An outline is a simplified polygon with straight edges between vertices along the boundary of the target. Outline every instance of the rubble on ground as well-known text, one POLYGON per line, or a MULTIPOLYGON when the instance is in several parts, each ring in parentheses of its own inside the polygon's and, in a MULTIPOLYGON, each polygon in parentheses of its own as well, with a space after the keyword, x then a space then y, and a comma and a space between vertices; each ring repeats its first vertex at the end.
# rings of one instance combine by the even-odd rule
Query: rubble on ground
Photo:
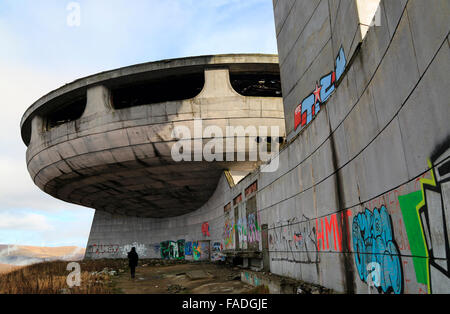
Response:
MULTIPOLYGON (((101 275, 116 276, 118 275, 118 272, 114 270, 107 268, 105 268, 101 271, 95 272, 95 271, 90 273, 91 276, 97 276, 101 275)), ((123 270, 122 272, 124 272, 123 270)))
POLYGON ((176 284, 171 284, 169 285, 168 286, 167 290, 170 294, 171 293, 175 294, 180 292, 186 290, 186 288, 180 285, 176 284))

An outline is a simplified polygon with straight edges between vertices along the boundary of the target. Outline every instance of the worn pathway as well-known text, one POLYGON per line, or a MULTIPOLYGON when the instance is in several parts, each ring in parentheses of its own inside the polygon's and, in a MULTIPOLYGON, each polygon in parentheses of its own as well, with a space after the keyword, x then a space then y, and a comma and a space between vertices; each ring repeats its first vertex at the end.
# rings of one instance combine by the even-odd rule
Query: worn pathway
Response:
POLYGON ((128 294, 158 294, 177 293, 200 294, 238 294, 252 292, 253 287, 240 281, 240 270, 223 265, 207 264, 183 264, 167 265, 161 264, 149 265, 143 264, 136 269, 136 278, 132 280, 129 273, 121 273, 113 279, 113 283, 117 292, 128 294))

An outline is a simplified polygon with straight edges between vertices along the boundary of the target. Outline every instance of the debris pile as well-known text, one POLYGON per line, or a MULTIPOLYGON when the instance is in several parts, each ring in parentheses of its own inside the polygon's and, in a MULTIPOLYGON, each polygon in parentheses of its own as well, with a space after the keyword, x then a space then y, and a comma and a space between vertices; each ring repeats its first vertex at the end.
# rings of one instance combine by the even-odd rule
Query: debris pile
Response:
MULTIPOLYGON (((104 268, 102 271, 96 272, 95 271, 90 273, 91 276, 98 276, 107 275, 112 277, 113 276, 117 276, 118 274, 118 272, 114 270, 108 268, 104 268)), ((124 272, 123 270, 119 270, 119 272, 124 272)))
POLYGON ((169 285, 168 286, 167 291, 170 293, 174 294, 179 293, 182 291, 186 290, 186 288, 180 285, 176 284, 171 284, 169 285))

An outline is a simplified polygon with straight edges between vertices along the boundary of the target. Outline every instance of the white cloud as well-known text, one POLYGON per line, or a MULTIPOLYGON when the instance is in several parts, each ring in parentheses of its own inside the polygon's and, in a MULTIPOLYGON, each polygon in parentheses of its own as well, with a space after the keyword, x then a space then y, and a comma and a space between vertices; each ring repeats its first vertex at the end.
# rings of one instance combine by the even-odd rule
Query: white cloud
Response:
POLYGON ((14 209, 31 209, 46 212, 56 212, 62 210, 87 210, 86 208, 61 201, 41 191, 33 182, 26 168, 25 158, 23 157, 16 159, 4 155, 0 157, 0 212, 2 211, 14 209))
POLYGON ((0 92, 1 96, 0 137, 0 211, 16 208, 36 209, 46 211, 52 211, 64 208, 75 208, 76 206, 67 204, 44 193, 34 184, 27 170, 25 155, 26 147, 21 138, 20 127, 20 121, 23 114, 31 104, 45 94, 69 81, 71 73, 41 72, 37 72, 31 68, 27 68, 13 62, 7 64, 4 60, 0 60, 0 92))
POLYGON ((46 217, 42 215, 30 213, 25 214, 21 213, 14 214, 8 213, 0 212, 0 229, 5 230, 15 230, 38 231, 48 231, 54 229, 48 222, 46 217))

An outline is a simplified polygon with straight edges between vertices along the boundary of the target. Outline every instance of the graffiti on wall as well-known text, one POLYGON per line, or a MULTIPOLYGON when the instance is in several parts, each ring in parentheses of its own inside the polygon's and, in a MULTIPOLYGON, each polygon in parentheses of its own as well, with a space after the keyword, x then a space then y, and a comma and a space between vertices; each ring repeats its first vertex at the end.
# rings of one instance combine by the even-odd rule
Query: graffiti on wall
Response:
MULTIPOLYGON (((343 252, 343 240, 345 235, 343 233, 343 221, 352 215, 351 211, 345 210, 340 213, 331 214, 331 215, 316 219, 317 250, 321 251, 328 250, 333 250, 337 252, 343 252)), ((350 231, 348 231, 346 237, 348 241, 348 247, 350 247, 350 231)))
POLYGON ((193 241, 192 244, 192 252, 193 258, 195 261, 204 260, 209 260, 210 256, 210 242, 208 241, 193 241))
POLYGON ((375 287, 379 293, 448 293, 450 289, 449 245, 450 169, 450 149, 448 155, 439 157, 439 162, 429 163, 429 170, 420 177, 363 204, 364 212, 345 210, 315 219, 309 219, 304 216, 299 222, 296 217, 270 224, 269 229, 269 238, 270 260, 274 262, 303 263, 319 263, 319 251, 342 252, 348 247, 351 251, 355 265, 355 274, 370 287, 375 287), (342 225, 345 218, 350 222, 351 233, 344 234, 342 225))
POLYGON ((338 55, 336 59, 335 70, 321 78, 316 84, 314 91, 301 102, 296 108, 294 114, 294 130, 296 131, 299 126, 303 127, 310 123, 316 114, 317 115, 321 108, 321 104, 324 104, 335 90, 335 84, 341 77, 344 72, 346 65, 346 60, 343 48, 341 47, 338 55))
POLYGON ((196 241, 192 243, 192 247, 193 257, 196 261, 200 259, 201 255, 201 246, 200 246, 198 241, 196 241))
POLYGON ((127 256, 128 252, 130 252, 132 247, 135 247, 136 251, 139 256, 145 256, 147 252, 147 248, 146 248, 145 244, 142 244, 135 242, 134 243, 125 245, 122 247, 120 249, 122 256, 127 256))
POLYGON ((233 199, 233 203, 228 203, 224 208, 224 220, 223 243, 225 250, 246 250, 255 251, 260 250, 261 234, 261 230, 259 212, 257 209, 257 200, 256 195, 258 188, 258 183, 256 180, 244 190, 244 193, 241 193, 233 199))
POLYGON ((177 241, 178 255, 178 259, 180 260, 184 260, 185 258, 185 240, 183 239, 177 241))
POLYGON ((138 254, 142 256, 146 256, 147 252, 147 248, 145 244, 142 244, 135 242, 134 243, 121 246, 117 244, 95 244, 89 245, 86 251, 87 254, 96 255, 108 255, 127 256, 127 253, 132 250, 130 248, 135 247, 138 254))
POLYGON ((164 259, 173 259, 178 257, 178 250, 177 245, 175 241, 164 241, 160 243, 161 254, 161 258, 164 259))
POLYGON ((253 194, 257 192, 257 188, 258 186, 257 181, 255 182, 245 189, 245 194, 246 198, 249 198, 250 195, 253 194))
POLYGON ((209 224, 208 222, 204 222, 202 225, 201 229, 202 231, 203 236, 208 237, 210 236, 209 224))
POLYGON ((243 274, 245 278, 241 278, 243 279, 244 279, 243 281, 253 286, 257 286, 256 287, 261 285, 261 281, 258 277, 257 274, 250 273, 250 274, 247 272, 243 272, 245 273, 241 273, 241 277, 242 277, 243 274))
POLYGON ((192 241, 189 241, 185 243, 185 256, 191 256, 193 255, 192 246, 192 241))
POLYGON ((257 199, 255 194, 257 190, 257 182, 256 182, 246 189, 246 193, 247 197, 245 206, 247 218, 246 216, 247 225, 245 226, 247 230, 247 238, 248 244, 247 246, 249 250, 256 251, 260 249, 261 236, 260 219, 260 214, 257 208, 257 199))
POLYGON ((240 211, 239 216, 240 216, 238 220, 237 226, 239 242, 239 246, 241 249, 245 249, 247 246, 247 219, 245 213, 242 213, 242 211, 240 211))
POLYGON ((222 244, 219 242, 214 242, 212 246, 212 250, 211 259, 213 261, 225 261, 225 256, 222 252, 223 248, 222 244))
POLYGON ((449 228, 450 188, 450 161, 449 156, 442 156, 447 158, 440 164, 434 167, 430 160, 429 162, 430 174, 431 178, 424 177, 419 179, 421 190, 405 195, 399 196, 399 201, 410 246, 417 282, 426 285, 428 293, 448 293, 450 286, 450 267, 449 228))
POLYGON ((224 208, 224 229, 223 238, 225 249, 228 250, 234 249, 234 235, 235 231, 234 222, 234 217, 233 212, 231 209, 231 203, 228 203, 224 208))
POLYGON ((105 244, 107 245, 99 244, 93 244, 88 246, 87 251, 88 254, 102 255, 103 254, 116 254, 119 252, 120 246, 121 245, 115 244, 105 244))
POLYGON ((248 240, 250 243, 259 242, 261 241, 261 230, 259 225, 258 220, 257 214, 253 213, 248 215, 247 221, 248 227, 248 240))
POLYGON ((290 219, 277 221, 269 226, 269 250, 272 252, 271 257, 271 261, 283 261, 295 263, 316 264, 320 262, 320 257, 317 250, 317 243, 315 221, 303 216, 301 221, 298 221, 297 217, 290 219), (277 256, 276 252, 285 253, 288 254, 282 254, 282 257, 277 256))
POLYGON ((161 257, 163 259, 173 259, 184 260, 185 258, 185 240, 172 241, 168 240, 170 241, 164 241, 160 243, 160 247, 161 257))
POLYGON ((402 293, 403 283, 403 277, 400 257, 398 248, 393 236, 393 228, 391 218, 384 205, 380 209, 374 208, 373 212, 367 209, 362 213, 359 213, 354 217, 352 227, 353 247, 355 262, 361 280, 367 283, 370 273, 368 265, 379 265, 378 279, 374 283, 376 288, 385 293, 393 292, 396 294, 402 293))

